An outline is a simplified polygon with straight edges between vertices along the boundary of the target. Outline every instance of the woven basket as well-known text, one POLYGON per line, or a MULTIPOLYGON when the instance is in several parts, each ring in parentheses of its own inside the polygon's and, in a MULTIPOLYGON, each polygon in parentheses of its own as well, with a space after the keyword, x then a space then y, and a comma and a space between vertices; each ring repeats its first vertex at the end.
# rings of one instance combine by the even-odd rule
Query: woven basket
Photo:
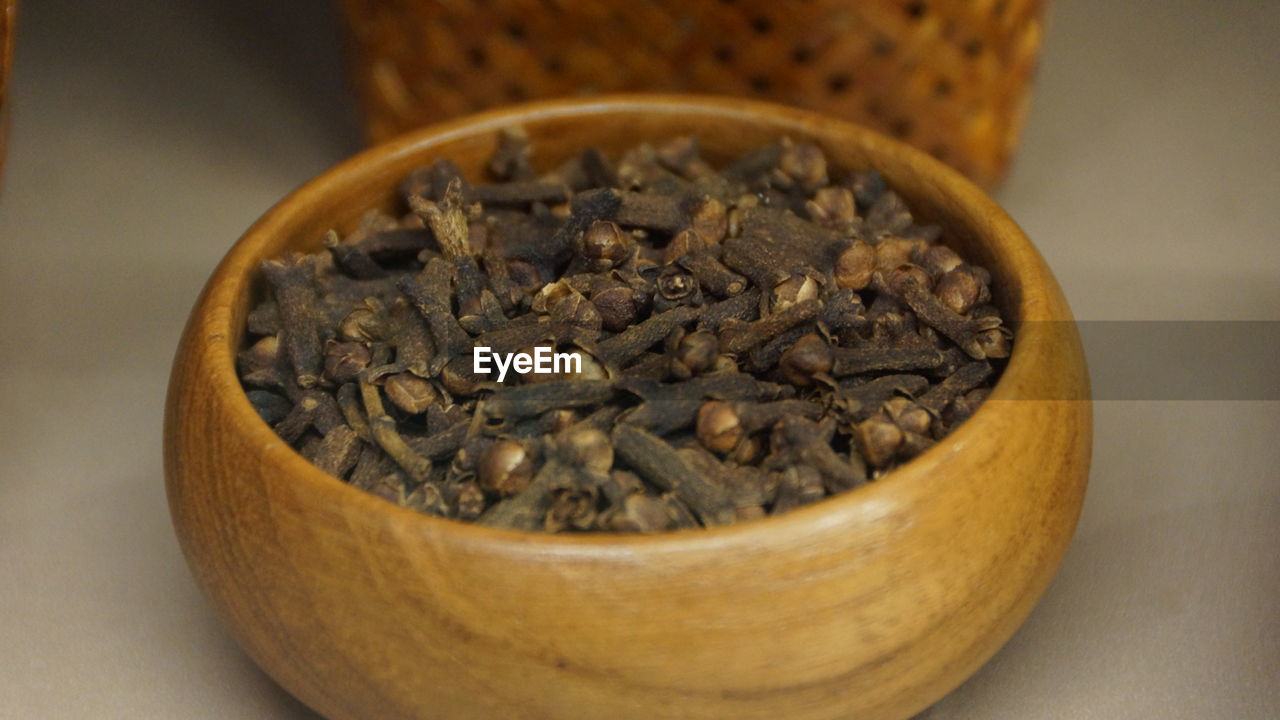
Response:
POLYGON ((479 109, 532 98, 637 90, 710 92, 754 96, 811 108, 858 121, 918 145, 989 187, 1001 178, 1017 141, 1040 44, 1042 0, 343 0, 354 51, 353 56, 370 138, 377 141, 429 122, 479 109))

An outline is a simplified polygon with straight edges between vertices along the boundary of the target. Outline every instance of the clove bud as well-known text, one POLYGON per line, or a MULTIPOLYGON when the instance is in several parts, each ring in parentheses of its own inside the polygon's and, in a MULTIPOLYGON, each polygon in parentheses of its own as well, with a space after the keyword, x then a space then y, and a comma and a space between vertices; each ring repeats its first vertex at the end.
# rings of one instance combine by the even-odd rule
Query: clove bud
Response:
POLYGON ((517 494, 527 488, 532 479, 534 468, 533 459, 524 444, 510 439, 500 439, 490 445, 477 465, 477 482, 484 491, 495 493, 501 497, 509 497, 517 494))
POLYGON ((780 373, 785 380, 799 387, 807 387, 812 384, 814 377, 832 372, 833 364, 833 354, 829 345, 821 336, 811 333, 802 337, 783 353, 779 362, 780 373))

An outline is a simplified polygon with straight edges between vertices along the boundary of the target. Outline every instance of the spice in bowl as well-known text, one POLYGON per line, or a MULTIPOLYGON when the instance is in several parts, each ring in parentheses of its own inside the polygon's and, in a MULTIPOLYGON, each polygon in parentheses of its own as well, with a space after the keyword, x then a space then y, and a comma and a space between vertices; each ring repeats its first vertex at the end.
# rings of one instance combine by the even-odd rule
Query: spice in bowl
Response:
POLYGON ((941 227, 918 224, 901 198, 874 171, 835 176, 818 146, 783 138, 715 170, 701 155, 696 138, 678 137, 656 146, 642 145, 613 160, 590 148, 547 174, 533 171, 531 145, 519 128, 503 131, 485 183, 472 183, 447 159, 416 170, 401 182, 401 216, 371 210, 345 238, 330 230, 317 254, 288 253, 261 266, 270 293, 248 316, 249 345, 238 355, 238 371, 256 411, 318 468, 363 490, 428 514, 520 530, 642 532, 716 526, 776 514, 871 482, 927 449, 971 415, 986 396, 1011 348, 1012 334, 991 302, 990 275, 947 247, 941 227))

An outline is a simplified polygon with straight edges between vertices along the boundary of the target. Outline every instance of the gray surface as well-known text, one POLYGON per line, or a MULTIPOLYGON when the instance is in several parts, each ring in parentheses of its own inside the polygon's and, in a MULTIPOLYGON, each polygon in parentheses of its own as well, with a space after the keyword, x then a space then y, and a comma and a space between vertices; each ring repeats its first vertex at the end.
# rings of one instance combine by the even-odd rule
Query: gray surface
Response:
MULTIPOLYGON (((304 718, 310 715, 255 669, 219 628, 191 582, 169 527, 160 466, 161 406, 171 352, 197 289, 231 241, 272 202, 355 147, 327 17, 307 18, 303 3, 197 2, 30 2, 20 19, 13 133, 0 212, 0 398, 0 455, 5 461, 0 503, 0 718, 304 718)), ((1103 0, 1059 0, 1054 6, 1039 89, 1019 161, 1000 198, 1047 255, 1082 320, 1280 320, 1279 99, 1280 56, 1270 35, 1280 24, 1280 4, 1243 2, 1114 3, 1103 0)), ((1094 469, 1084 516, 1064 568, 1031 619, 991 664, 927 714, 928 718, 1271 718, 1280 706, 1280 403, 1266 402, 1098 402, 1094 469)), ((1114 348, 1089 347, 1099 373, 1114 348)))

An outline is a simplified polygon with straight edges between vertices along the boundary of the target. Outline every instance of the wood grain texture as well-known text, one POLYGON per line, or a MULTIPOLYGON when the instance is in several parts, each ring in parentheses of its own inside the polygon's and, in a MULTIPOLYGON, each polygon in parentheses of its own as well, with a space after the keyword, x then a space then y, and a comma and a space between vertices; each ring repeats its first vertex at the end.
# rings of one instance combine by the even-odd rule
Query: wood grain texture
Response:
POLYGON ((228 253, 196 303, 175 358, 166 411, 165 468, 173 521, 189 564, 220 617, 254 659, 288 690, 329 718, 656 720, 904 718, 928 706, 973 673, 1018 627, 1046 587, 1067 548, 1084 494, 1091 448, 1091 410, 1084 359, 1067 304, 1049 270, 1014 222, 973 184, 919 151, 842 121, 750 101, 665 95, 531 104, 438 125, 361 154, 311 181, 268 212, 228 253), (876 167, 921 215, 946 224, 956 247, 991 268, 1007 318, 1020 330, 1009 365, 988 402, 950 437, 877 483, 777 517, 724 528, 639 537, 524 534, 426 517, 349 487, 311 467, 254 414, 235 376, 233 359, 254 294, 257 263, 287 248, 315 248, 329 226, 351 227, 366 207, 389 204, 396 181, 411 168, 444 156, 476 174, 494 146, 496 130, 513 122, 530 131, 540 164, 552 165, 588 143, 613 151, 680 133, 698 133, 709 156, 718 161, 784 134, 817 142, 837 168, 876 167))

